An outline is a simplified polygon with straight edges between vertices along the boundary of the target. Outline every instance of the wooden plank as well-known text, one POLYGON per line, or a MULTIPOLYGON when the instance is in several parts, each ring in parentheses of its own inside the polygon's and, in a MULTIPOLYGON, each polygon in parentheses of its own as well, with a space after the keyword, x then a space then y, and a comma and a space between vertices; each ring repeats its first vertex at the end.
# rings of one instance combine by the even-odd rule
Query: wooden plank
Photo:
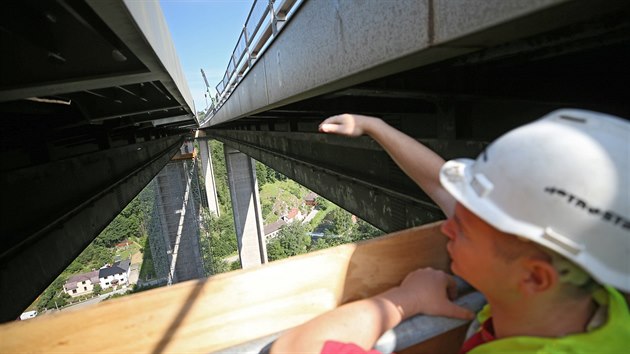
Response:
POLYGON ((446 239, 439 231, 439 223, 406 230, 362 243, 345 245, 271 263, 254 269, 242 270, 145 292, 105 302, 80 311, 59 313, 25 321, 9 323, 0 326, 0 353, 31 352, 152 352, 212 352, 287 329, 350 300, 372 295, 396 284, 411 270, 426 266, 447 270, 448 258, 445 248, 446 239))

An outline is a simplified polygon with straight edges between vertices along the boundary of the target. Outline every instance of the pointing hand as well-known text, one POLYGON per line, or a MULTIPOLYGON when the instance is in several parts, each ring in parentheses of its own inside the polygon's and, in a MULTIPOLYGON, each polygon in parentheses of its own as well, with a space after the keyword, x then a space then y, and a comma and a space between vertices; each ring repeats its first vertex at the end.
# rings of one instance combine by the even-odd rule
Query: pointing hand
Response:
POLYGON ((355 137, 363 135, 365 133, 366 127, 371 121, 378 120, 378 118, 352 114, 342 114, 329 117, 320 124, 319 129, 322 132, 355 137))

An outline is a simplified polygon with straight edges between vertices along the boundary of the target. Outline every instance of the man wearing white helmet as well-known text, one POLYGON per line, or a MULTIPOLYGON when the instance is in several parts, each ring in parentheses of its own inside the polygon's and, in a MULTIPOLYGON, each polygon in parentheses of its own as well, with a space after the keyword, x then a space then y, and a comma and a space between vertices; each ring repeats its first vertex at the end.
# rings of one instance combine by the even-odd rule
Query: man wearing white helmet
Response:
MULTIPOLYGON (((508 132, 490 145, 476 160, 458 159, 447 162, 420 143, 377 118, 347 114, 330 117, 320 125, 320 131, 349 136, 369 135, 383 147, 403 170, 439 205, 448 218, 441 229, 449 239, 447 248, 452 260, 451 269, 485 295, 489 305, 478 316, 482 323, 480 330, 465 342, 460 353, 540 352, 559 353, 621 353, 630 349, 630 316, 627 304, 620 292, 630 292, 630 122, 611 116, 583 110, 567 109, 553 112, 536 121, 508 132)), ((420 269, 409 274, 399 286, 373 297, 344 305, 287 332, 272 347, 273 352, 328 352, 361 353, 371 348, 382 333, 415 314, 438 315, 471 319, 473 314, 449 301, 455 283, 449 275, 432 269, 420 269)))

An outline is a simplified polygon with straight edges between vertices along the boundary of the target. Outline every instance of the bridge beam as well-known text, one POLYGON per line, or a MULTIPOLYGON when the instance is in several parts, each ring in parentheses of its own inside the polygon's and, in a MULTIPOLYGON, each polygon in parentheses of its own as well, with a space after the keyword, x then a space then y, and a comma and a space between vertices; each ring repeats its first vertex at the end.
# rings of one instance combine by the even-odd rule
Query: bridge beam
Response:
MULTIPOLYGON (((406 176, 374 141, 366 137, 356 139, 313 133, 258 131, 212 129, 206 131, 208 135, 264 163, 374 225, 387 232, 391 232, 423 224, 443 218, 442 213, 418 187, 406 176)), ((422 141, 443 156, 449 157, 474 155, 482 149, 484 144, 478 141, 433 140, 422 141)))
POLYGON ((181 145, 183 138, 175 136, 75 157, 18 170, 3 172, 0 181, 3 196, 0 201, 2 220, 0 231, 2 242, 0 257, 0 296, 3 300, 3 305, 0 309, 0 321, 13 320, 70 264, 162 168, 181 145))
POLYGON ((261 211, 255 165, 254 160, 236 149, 226 146, 224 150, 231 198, 238 244, 238 248, 241 265, 243 269, 266 263, 267 259, 266 245, 264 235, 264 228, 261 211))

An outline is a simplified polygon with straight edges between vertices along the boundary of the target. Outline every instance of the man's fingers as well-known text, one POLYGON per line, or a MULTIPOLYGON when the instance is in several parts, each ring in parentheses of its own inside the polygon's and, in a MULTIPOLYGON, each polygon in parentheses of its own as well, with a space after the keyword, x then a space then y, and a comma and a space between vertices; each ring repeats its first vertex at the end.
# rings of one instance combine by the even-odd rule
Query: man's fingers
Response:
POLYGON ((319 132, 338 134, 340 135, 357 136, 361 134, 361 131, 356 130, 356 124, 352 117, 347 114, 330 117, 322 122, 319 126, 319 132))
POLYGON ((334 116, 328 117, 328 118, 324 120, 321 124, 336 123, 341 123, 342 118, 340 115, 336 115, 334 116))
POLYGON ((320 124, 319 129, 321 132, 330 133, 344 133, 344 130, 342 125, 333 123, 324 123, 320 124))

